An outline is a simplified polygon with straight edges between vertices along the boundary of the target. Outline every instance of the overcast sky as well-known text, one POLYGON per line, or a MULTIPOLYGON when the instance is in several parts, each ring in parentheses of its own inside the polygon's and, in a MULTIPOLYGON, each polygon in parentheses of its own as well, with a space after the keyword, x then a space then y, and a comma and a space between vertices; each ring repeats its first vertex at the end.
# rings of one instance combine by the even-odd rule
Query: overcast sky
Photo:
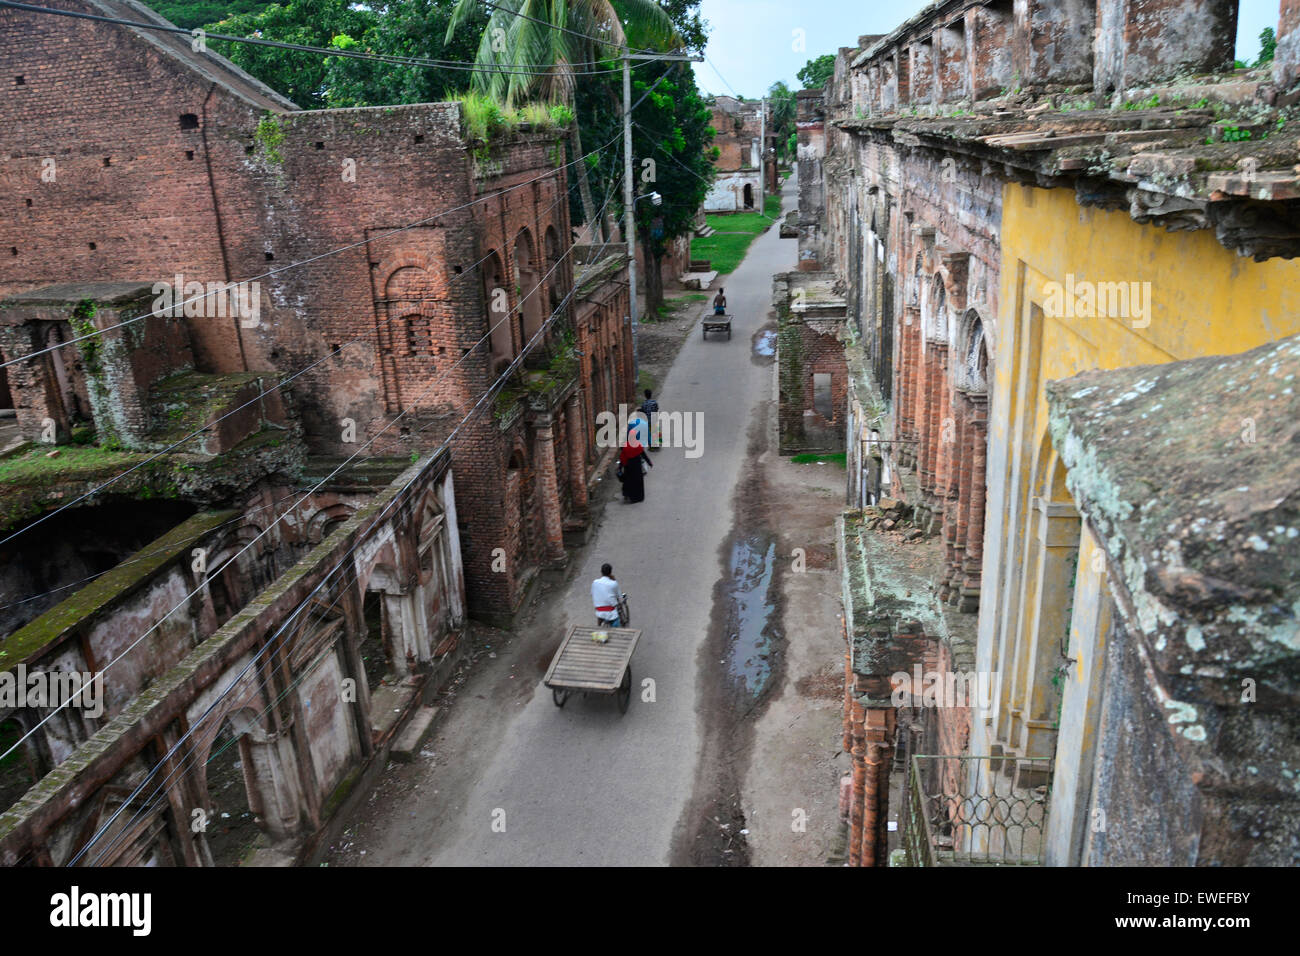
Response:
MULTIPOLYGON (((784 80, 793 88, 799 88, 794 74, 810 59, 825 53, 835 53, 840 46, 854 46, 859 35, 888 33, 929 3, 924 0, 703 0, 701 11, 711 26, 710 42, 706 50, 707 62, 695 65, 698 84, 709 93, 760 97, 776 80, 784 80)), ((1240 0, 1237 57, 1250 63, 1259 52, 1258 33, 1267 26, 1276 27, 1280 0, 1240 0)))

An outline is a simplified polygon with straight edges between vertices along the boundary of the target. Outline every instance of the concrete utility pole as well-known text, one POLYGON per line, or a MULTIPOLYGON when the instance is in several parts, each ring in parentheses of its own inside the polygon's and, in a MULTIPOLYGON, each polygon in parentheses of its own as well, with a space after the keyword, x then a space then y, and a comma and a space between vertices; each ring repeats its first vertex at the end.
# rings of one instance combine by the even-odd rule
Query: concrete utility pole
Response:
POLYGON ((633 383, 634 397, 639 375, 636 239, 634 212, 635 191, 632 147, 631 61, 661 60, 667 62, 702 62, 704 58, 676 54, 652 55, 634 55, 625 47, 622 55, 623 65, 623 115, 624 137, 624 201, 625 207, 624 236, 627 247, 629 267, 629 298, 630 320, 633 342, 633 383))
POLYGON ((761 99, 760 114, 760 145, 759 150, 760 198, 765 196, 767 192, 766 183, 766 108, 767 100, 765 96, 761 99))

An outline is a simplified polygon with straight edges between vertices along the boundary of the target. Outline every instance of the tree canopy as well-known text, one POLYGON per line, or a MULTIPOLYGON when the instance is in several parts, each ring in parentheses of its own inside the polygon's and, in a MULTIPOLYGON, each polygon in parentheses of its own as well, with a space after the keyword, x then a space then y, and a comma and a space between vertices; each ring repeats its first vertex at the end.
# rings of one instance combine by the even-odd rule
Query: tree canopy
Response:
POLYGON ((790 137, 795 133, 796 107, 795 92, 783 81, 778 81, 769 88, 768 97, 771 115, 771 127, 770 134, 776 137, 778 158, 788 158, 790 137))
POLYGON ((810 60, 796 74, 797 78, 803 85, 803 89, 813 89, 822 88, 834 72, 835 54, 826 54, 810 60))
MULTIPOLYGON (((364 6, 345 0, 286 0, 282 3, 172 4, 194 10, 169 11, 164 3, 156 7, 165 16, 192 16, 213 6, 241 11, 203 24, 208 31, 386 55, 473 62, 477 33, 473 28, 451 41, 444 40, 455 0, 370 0, 364 6)), ((373 61, 210 40, 213 48, 303 108, 347 107, 443 101, 469 85, 469 71, 373 61)), ((476 24, 480 31, 487 18, 480 10, 476 24)))

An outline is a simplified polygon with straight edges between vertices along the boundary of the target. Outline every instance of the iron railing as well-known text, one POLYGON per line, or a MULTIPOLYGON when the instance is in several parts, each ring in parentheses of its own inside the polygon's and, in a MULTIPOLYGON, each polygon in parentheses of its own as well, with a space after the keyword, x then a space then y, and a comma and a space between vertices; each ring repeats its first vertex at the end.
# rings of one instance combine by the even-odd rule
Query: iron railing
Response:
POLYGON ((1044 835, 1050 799, 1052 767, 1051 758, 913 755, 911 765, 902 836, 909 866, 1043 865, 1045 847, 1044 835))

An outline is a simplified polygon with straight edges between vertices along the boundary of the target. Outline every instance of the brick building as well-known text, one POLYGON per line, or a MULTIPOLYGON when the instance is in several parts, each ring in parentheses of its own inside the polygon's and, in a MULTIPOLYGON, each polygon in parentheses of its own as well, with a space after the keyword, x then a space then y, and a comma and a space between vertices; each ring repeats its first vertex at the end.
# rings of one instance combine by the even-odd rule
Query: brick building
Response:
MULTIPOLYGON (((1284 5, 1276 62, 1256 69, 1233 69, 1236 4, 1217 0, 1143 5, 1037 0, 1025 4, 940 0, 892 32, 841 50, 821 100, 801 98, 801 267, 777 293, 778 306, 819 287, 843 298, 844 405, 849 507, 841 534, 847 643, 845 745, 854 756, 846 791, 852 862, 882 866, 896 847, 913 864, 1009 860, 1057 864, 1285 862, 1296 798, 1277 760, 1292 758, 1295 674, 1294 639, 1299 627, 1268 567, 1220 559, 1199 525, 1177 546, 1157 547, 1146 524, 1117 534, 1114 501, 1138 502, 1098 476, 1122 474, 1136 447, 1099 423, 1086 385, 1067 398, 1060 381, 1098 368, 1119 414, 1152 384, 1181 379, 1172 366, 1270 344, 1295 333, 1300 287, 1295 140, 1295 9, 1284 5), (915 665, 949 683, 988 678, 989 700, 932 706, 898 693, 915 665), (1215 646, 1196 590, 1215 587, 1239 626, 1215 646), (1244 669, 1264 692, 1241 711, 1244 669), (1164 827, 1146 826, 1152 794, 1167 810, 1164 827), (1018 825, 979 814, 997 804, 1015 808, 1018 825), (1163 767, 1165 783, 1122 768, 1163 767), (1105 836, 1118 813, 1127 839, 1105 836), (1240 737, 1241 720, 1265 729, 1240 737)), ((1270 556, 1295 550, 1263 532, 1293 524, 1290 493, 1257 494, 1213 458, 1237 454, 1226 439, 1212 451, 1188 439, 1161 451, 1207 495, 1194 510, 1223 497, 1269 517, 1251 526, 1270 556)), ((1202 410, 1212 435, 1243 434, 1244 421, 1288 419, 1288 399, 1274 391, 1252 415, 1225 397, 1202 410)), ((1153 482, 1141 508, 1166 507, 1186 493, 1174 480, 1153 482)), ((1144 402, 1138 416, 1172 423, 1189 399, 1144 402)), ((1246 356, 1189 368, 1247 368, 1246 356)), ((1291 481, 1256 462, 1262 485, 1291 481)))
POLYGON ((716 133, 713 144, 720 152, 714 161, 715 179, 704 201, 704 210, 711 213, 762 210, 764 190, 761 169, 765 153, 763 141, 763 103, 746 101, 726 96, 718 96, 713 104, 711 124, 716 133))
MULTIPOLYGON (((466 137, 459 103, 303 112, 230 63, 174 34, 5 9, 0 15, 0 59, 9 88, 0 102, 0 360, 8 364, 0 396, 14 408, 24 444, 0 458, 0 624, 6 671, 103 673, 103 712, 0 700, 0 813, 0 858, 7 864, 122 863, 232 863, 257 833, 275 859, 311 859, 337 817, 389 760, 418 746, 433 717, 427 705, 456 664, 466 614, 509 623, 540 570, 565 564, 565 543, 583 539, 591 523, 588 489, 609 451, 594 444, 595 414, 632 398, 634 381, 624 247, 573 247, 563 130, 520 127, 481 143, 466 137), (190 816, 220 810, 244 822, 193 831, 190 816)), ((61 0, 60 7, 140 22, 165 23, 134 0, 61 0)))
MULTIPOLYGON (((173 35, 6 10, 1 50, 13 87, 0 109, 6 144, 0 182, 13 207, 3 219, 0 296, 67 281, 257 283, 257 318, 186 316, 191 353, 176 360, 208 375, 303 373, 282 388, 314 455, 347 457, 364 445, 370 453, 405 455, 443 439, 569 294, 574 282, 562 133, 524 130, 476 148, 463 134, 457 103, 303 112, 225 60, 173 35)), ((535 346, 506 395, 536 406, 536 413, 477 416, 456 434, 456 468, 465 479, 462 531, 471 608, 479 615, 508 619, 537 569, 563 561, 561 526, 575 519, 573 487, 590 479, 598 449, 582 447, 580 460, 565 450, 586 440, 569 420, 591 420, 589 379, 574 379, 578 400, 549 380, 574 363, 560 337, 549 335, 535 346), (506 551, 506 570, 492 567, 499 548, 506 551)), ((602 400, 631 398, 630 339, 616 296, 590 319, 615 345, 601 357, 612 378, 602 400)), ((133 20, 164 22, 137 2, 69 1, 69 7, 133 20)), ((38 439, 44 399, 22 389, 14 398, 25 437, 38 439)), ((45 346, 12 331, 4 345, 10 359, 45 346)))

